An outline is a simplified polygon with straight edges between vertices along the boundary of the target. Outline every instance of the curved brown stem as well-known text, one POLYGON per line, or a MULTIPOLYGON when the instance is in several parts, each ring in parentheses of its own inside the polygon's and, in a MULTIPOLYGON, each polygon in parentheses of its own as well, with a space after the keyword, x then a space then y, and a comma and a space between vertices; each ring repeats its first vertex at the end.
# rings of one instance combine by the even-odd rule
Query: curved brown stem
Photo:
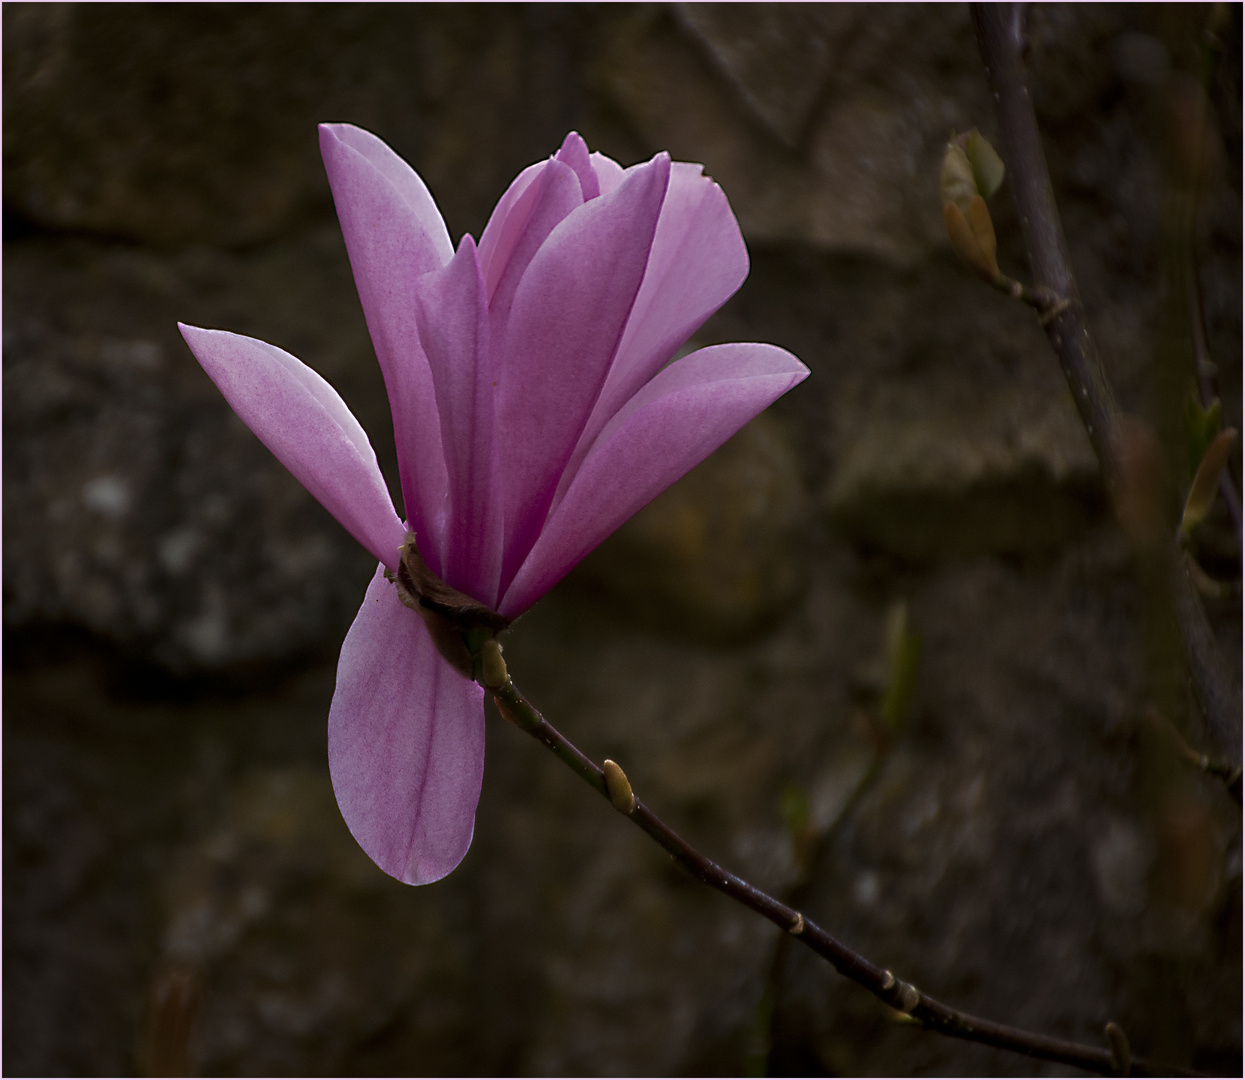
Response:
MULTIPOLYGON (((843 944, 803 914, 736 876, 695 849, 634 795, 622 769, 610 762, 610 777, 551 725, 516 688, 507 674, 500 684, 487 687, 503 717, 537 739, 610 803, 667 851, 692 876, 776 924, 833 965, 842 974, 933 1032, 1072 1066, 1100 1075, 1113 1075, 1118 1065, 1113 1049, 1090 1046, 1027 1031, 961 1012, 931 997, 843 944)), ((1200 1074, 1131 1056, 1131 1074, 1139 1076, 1194 1076, 1200 1074)))

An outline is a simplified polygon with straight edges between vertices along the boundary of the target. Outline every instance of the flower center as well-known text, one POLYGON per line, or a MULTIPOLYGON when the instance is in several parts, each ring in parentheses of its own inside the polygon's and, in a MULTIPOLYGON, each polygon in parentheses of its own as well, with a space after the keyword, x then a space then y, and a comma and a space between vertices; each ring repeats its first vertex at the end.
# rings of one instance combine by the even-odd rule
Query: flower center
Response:
POLYGON ((400 601, 421 616, 442 656, 468 679, 475 678, 483 642, 508 628, 511 621, 467 595, 449 586, 428 568, 418 550, 415 532, 408 532, 400 551, 400 560, 396 575, 386 570, 386 577, 395 583, 400 601))

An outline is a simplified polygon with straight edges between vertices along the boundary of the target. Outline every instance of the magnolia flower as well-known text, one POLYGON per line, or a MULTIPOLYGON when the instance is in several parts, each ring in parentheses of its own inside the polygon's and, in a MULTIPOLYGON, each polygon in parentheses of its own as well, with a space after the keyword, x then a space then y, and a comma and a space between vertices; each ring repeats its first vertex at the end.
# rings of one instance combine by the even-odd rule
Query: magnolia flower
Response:
POLYGON ((367 435, 337 393, 316 373, 279 347, 223 331, 180 326, 189 347, 238 415, 303 484, 380 563, 342 648, 328 724, 328 754, 333 787, 345 821, 362 848, 384 871, 412 885, 438 880, 459 864, 471 842, 484 760, 483 690, 442 656, 423 620, 401 602, 393 581, 409 531, 430 574, 509 621, 525 611, 618 526, 809 373, 792 354, 769 344, 731 344, 706 347, 670 363, 679 346, 742 284, 748 267, 746 248, 726 198, 698 165, 671 162, 666 153, 626 170, 569 134, 556 155, 523 171, 501 198, 479 241, 464 235, 456 251, 433 199, 418 175, 377 138, 351 125, 322 125, 321 150, 371 337, 391 404, 406 523, 396 514, 367 435))

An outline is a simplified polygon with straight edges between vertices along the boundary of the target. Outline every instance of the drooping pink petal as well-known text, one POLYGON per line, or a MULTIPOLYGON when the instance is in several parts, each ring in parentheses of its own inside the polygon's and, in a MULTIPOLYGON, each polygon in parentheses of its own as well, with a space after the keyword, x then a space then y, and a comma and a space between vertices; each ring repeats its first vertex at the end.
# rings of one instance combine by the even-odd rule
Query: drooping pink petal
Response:
POLYGON ((674 362, 638 392, 604 429, 496 609, 511 619, 529 607, 617 527, 721 445, 761 411, 808 375, 808 369, 790 353, 769 344, 728 344, 705 348, 674 362))
POLYGON ((664 153, 631 174, 612 194, 585 203, 561 222, 533 258, 517 291, 498 360, 497 422, 506 536, 502 570, 503 591, 539 533, 562 471, 597 398, 623 333, 644 273, 669 174, 669 159, 664 153))
POLYGON ((441 570, 447 477, 431 375, 419 341, 414 306, 415 284, 422 275, 440 268, 453 256, 453 248, 440 213, 419 176, 378 138, 349 124, 320 125, 321 150, 366 321, 384 377, 391 407, 406 515, 420 539, 422 553, 435 573, 441 570))
POLYGON ((670 184, 657 226, 646 273, 615 360, 561 485, 564 492, 580 462, 599 432, 625 402, 669 361, 680 346, 741 286, 749 270, 748 253, 736 220, 723 191, 694 164, 677 162, 671 166, 670 184))
POLYGON ((502 508, 494 490, 496 449, 493 418, 494 372, 485 286, 471 235, 465 235, 457 253, 444 268, 424 276, 418 283, 416 304, 420 337, 433 375, 450 486, 443 577, 451 586, 490 606, 496 602, 500 570, 502 508))
POLYGON ((582 191, 577 177, 570 167, 555 159, 545 163, 543 170, 516 200, 498 233, 495 248, 490 252, 487 264, 482 259, 488 291, 488 302, 496 336, 500 334, 510 314, 516 290, 534 256, 556 226, 583 203, 582 191))
POLYGON ((595 171, 586 145, 578 133, 571 131, 566 137, 555 158, 571 167, 579 180, 584 200, 586 201, 597 197, 601 194, 599 180, 595 171))
POLYGON ((484 747, 483 689, 459 675, 440 655, 419 616, 403 606, 379 567, 342 647, 328 725, 328 757, 334 791, 345 822, 364 851, 387 873, 409 884, 424 884, 443 878, 460 863, 470 845, 483 773, 484 747))
POLYGON ((177 324, 190 349, 236 413, 311 494, 374 556, 393 570, 406 532, 395 510, 366 433, 335 390, 315 372, 287 352, 261 341, 226 332, 177 324))

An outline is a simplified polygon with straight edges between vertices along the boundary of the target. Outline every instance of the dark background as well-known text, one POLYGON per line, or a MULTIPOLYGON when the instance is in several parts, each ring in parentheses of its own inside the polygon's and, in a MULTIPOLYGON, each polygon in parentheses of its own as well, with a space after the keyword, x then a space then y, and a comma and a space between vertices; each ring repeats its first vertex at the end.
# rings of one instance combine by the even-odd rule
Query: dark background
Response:
MULTIPOLYGON (((514 173, 553 151, 569 128, 626 165, 661 150, 704 164, 731 197, 752 253, 750 280, 696 341, 770 340, 799 354, 813 376, 616 535, 512 630, 506 653, 519 685, 589 755, 621 760, 642 798, 703 849, 935 996, 994 1018, 1097 1044, 1114 1018, 1140 1053, 1241 1074, 1241 815, 1220 784, 1182 762, 1153 710, 1208 750, 1170 636, 1112 517, 1065 385, 1032 314, 970 278, 942 235, 937 172, 947 136, 975 125, 997 136, 966 7, 773 5, 4 5, 4 1069, 5 1073, 448 1074, 1058 1074, 1061 1069, 919 1032, 752 914, 693 883, 538 746, 493 716, 474 847, 448 880, 416 891, 385 878, 354 845, 335 810, 323 739, 337 650, 371 572, 370 560, 234 418, 175 333, 176 319, 262 337, 302 357, 337 386, 371 434, 391 485, 396 479, 387 408, 317 155, 316 121, 351 121, 377 132, 423 175, 457 237, 478 232, 514 173), (902 602, 924 649, 909 722, 888 740, 877 725, 887 620, 902 602)), ((1188 474, 1178 420, 1194 372, 1175 208, 1202 160, 1195 245, 1228 422, 1241 424, 1241 8, 1226 9, 1201 159, 1193 147, 1206 4, 1030 7, 1032 91, 1089 317, 1124 403, 1164 433, 1173 514, 1188 474)), ((1220 513, 1195 541, 1207 570, 1239 578, 1238 541, 1220 513)), ((1024 277, 1023 251, 1006 184, 993 205, 1004 269, 1024 277)), ((1240 592, 1208 611, 1239 674, 1240 592)))

